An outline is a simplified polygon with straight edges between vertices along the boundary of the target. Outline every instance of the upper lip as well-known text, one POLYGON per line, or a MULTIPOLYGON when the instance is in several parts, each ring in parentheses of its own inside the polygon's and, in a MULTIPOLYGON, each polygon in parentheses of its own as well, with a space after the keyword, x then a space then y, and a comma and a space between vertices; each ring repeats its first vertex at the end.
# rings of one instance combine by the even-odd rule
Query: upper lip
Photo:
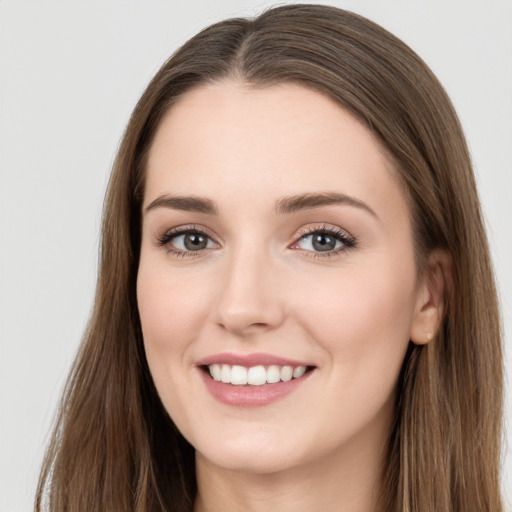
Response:
POLYGON ((237 365, 247 367, 251 367, 260 365, 267 366, 273 365, 282 366, 290 366, 294 367, 303 366, 315 366, 306 362, 282 357, 270 354, 264 353, 238 354, 230 353, 220 353, 214 355, 208 356, 200 360, 195 364, 198 366, 207 366, 213 364, 220 364, 237 365))

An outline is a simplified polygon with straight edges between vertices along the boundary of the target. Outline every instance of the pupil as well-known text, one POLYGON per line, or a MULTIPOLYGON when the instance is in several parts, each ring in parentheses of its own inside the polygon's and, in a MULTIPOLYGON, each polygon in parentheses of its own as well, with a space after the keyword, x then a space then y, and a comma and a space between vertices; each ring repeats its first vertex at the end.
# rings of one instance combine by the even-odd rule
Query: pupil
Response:
POLYGON ((336 244, 336 240, 332 236, 325 234, 316 234, 313 239, 313 246, 315 250, 322 251, 329 251, 334 249, 336 244))
POLYGON ((202 235, 195 233, 190 233, 185 236, 184 241, 185 248, 189 250, 195 251, 206 248, 207 242, 206 237, 202 235))

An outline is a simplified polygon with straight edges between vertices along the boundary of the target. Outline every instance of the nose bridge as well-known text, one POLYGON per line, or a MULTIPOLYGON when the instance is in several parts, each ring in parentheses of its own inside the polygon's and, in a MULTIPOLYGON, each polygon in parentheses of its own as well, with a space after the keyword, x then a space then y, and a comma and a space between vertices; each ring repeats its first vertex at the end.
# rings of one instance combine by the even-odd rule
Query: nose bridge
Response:
POLYGON ((241 334, 247 330, 252 331, 256 329, 268 329, 278 326, 282 320, 283 309, 280 303, 277 274, 278 270, 268 250, 262 242, 249 239, 238 243, 231 251, 225 262, 217 308, 218 316, 218 322, 229 331, 241 334))

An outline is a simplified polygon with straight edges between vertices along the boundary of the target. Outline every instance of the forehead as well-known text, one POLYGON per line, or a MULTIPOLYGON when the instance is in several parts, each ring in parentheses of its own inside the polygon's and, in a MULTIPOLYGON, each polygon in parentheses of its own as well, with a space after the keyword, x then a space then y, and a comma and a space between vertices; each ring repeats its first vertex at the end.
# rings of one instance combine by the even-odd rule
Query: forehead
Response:
POLYGON ((241 194, 246 205, 251 198, 255 204, 273 196, 321 191, 334 191, 351 195, 372 203, 377 210, 393 200, 401 208, 405 205, 396 177, 396 172, 379 143, 365 125, 325 95, 295 84, 284 84, 258 88, 239 82, 229 81, 202 86, 188 93, 176 103, 164 117, 153 141, 148 160, 145 205, 163 193, 204 195, 219 200, 228 199, 232 202, 234 193, 241 194))

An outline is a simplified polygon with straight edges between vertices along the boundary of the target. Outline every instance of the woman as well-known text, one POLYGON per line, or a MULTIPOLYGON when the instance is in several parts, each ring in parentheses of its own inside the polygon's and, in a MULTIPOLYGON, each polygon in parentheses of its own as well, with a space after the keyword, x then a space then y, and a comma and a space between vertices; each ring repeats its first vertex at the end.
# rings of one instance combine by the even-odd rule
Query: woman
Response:
POLYGON ((186 43, 159 71, 136 106, 119 151, 107 193, 97 294, 93 316, 66 390, 59 417, 42 472, 36 508, 42 510, 44 496, 50 510, 293 510, 500 511, 499 462, 502 389, 501 347, 496 296, 474 180, 465 141, 451 103, 432 73, 409 48, 378 26, 358 16, 331 7, 300 5, 275 8, 252 20, 228 20, 208 28, 186 43))

